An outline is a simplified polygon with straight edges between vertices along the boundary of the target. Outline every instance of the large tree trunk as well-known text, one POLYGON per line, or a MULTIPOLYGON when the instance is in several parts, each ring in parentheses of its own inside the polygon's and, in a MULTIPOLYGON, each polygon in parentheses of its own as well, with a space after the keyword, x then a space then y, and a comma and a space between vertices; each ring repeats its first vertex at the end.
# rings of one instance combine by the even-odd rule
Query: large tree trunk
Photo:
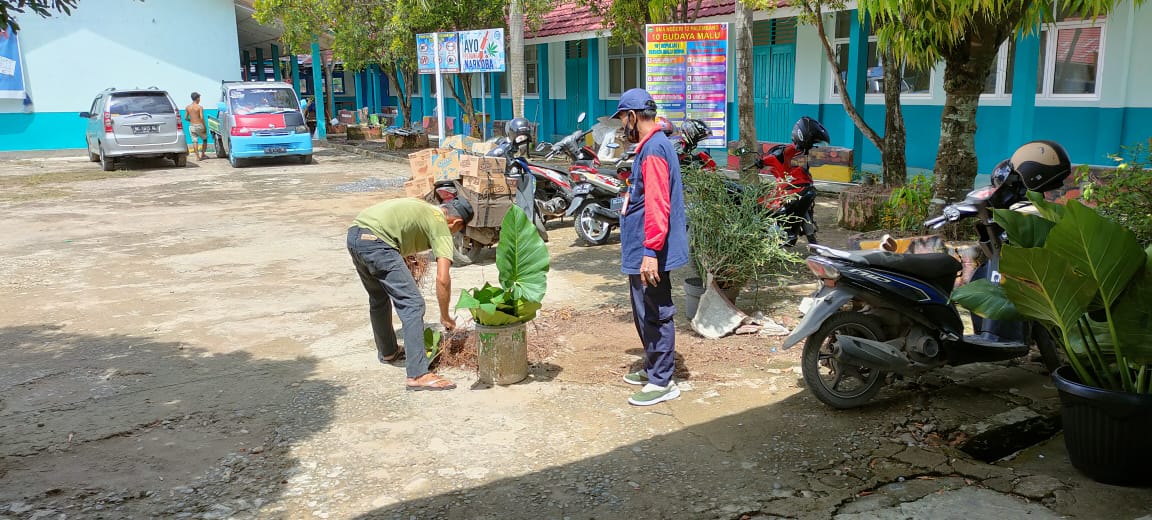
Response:
MULTIPOLYGON (((883 154, 884 150, 884 144, 882 138, 865 122, 848 96, 844 75, 840 69, 836 54, 828 38, 823 22, 823 14, 821 4, 823 0, 804 0, 800 2, 800 7, 817 21, 815 25, 820 40, 825 53, 826 60, 830 64, 843 107, 855 125, 868 140, 883 154)), ((862 150, 858 150, 854 153, 862 153, 862 150)))
MULTIPOLYGON (((327 95, 325 100, 327 108, 326 116, 331 120, 337 117, 334 107, 334 100, 335 94, 332 77, 334 66, 334 58, 333 58, 323 65, 323 67, 328 87, 327 95)), ((325 124, 328 122, 320 122, 317 124, 325 124)))
POLYGON ((411 90, 405 82, 403 73, 397 67, 394 66, 385 68, 385 73, 390 83, 391 88, 396 94, 399 119, 397 126, 402 128, 407 127, 411 116, 411 90))
MULTIPOLYGON (((472 101, 471 92, 472 78, 471 74, 448 75, 451 94, 469 121, 475 121, 475 110, 472 101), (460 81, 461 93, 457 88, 457 82, 450 78, 457 77, 460 81)), ((473 124, 472 132, 475 136, 479 136, 478 125, 473 124)))
MULTIPOLYGON (((753 9, 745 4, 743 0, 736 0, 735 9, 735 17, 737 72, 737 102, 739 139, 738 148, 759 151, 755 126, 755 103, 753 85, 754 80, 752 27, 753 23, 753 9)), ((740 174, 744 182, 758 182, 757 172, 748 168, 755 160, 757 154, 745 154, 740 157, 740 174)))
POLYGON ((903 64, 890 52, 885 52, 884 57, 885 134, 882 158, 883 164, 883 178, 885 186, 891 187, 904 185, 907 177, 906 154, 906 134, 900 101, 902 86, 902 70, 903 64))
POLYGON ((986 27, 944 54, 946 66, 944 80, 946 98, 941 121, 939 146, 935 166, 936 184, 934 197, 948 203, 961 200, 972 187, 977 173, 977 156, 975 151, 976 115, 980 96, 997 55, 1002 32, 995 27, 986 27))
POLYGON ((510 43, 507 80, 509 84, 509 90, 512 100, 513 117, 524 117, 524 64, 523 60, 524 40, 524 24, 521 0, 511 0, 509 10, 509 23, 510 43))

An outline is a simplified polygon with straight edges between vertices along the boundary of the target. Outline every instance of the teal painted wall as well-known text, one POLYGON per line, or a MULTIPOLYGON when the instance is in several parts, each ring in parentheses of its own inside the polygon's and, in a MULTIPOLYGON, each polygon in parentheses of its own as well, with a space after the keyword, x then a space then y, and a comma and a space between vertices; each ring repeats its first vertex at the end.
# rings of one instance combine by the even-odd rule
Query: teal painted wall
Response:
MULTIPOLYGON (((85 149, 85 134, 88 120, 80 118, 78 112, 69 112, 0 113, 0 152, 7 151, 49 150, 64 149, 85 149)), ((215 116, 218 111, 205 109, 206 116, 215 116)), ((191 142, 185 121, 185 140, 191 142)), ((183 110, 180 116, 183 120, 183 110)))

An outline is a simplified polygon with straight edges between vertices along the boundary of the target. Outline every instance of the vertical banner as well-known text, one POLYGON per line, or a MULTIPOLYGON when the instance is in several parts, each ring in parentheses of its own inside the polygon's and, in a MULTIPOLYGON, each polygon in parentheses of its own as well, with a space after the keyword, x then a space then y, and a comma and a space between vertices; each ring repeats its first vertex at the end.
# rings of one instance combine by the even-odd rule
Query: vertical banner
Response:
POLYGON ((8 26, 0 30, 0 99, 27 99, 24 82, 24 72, 21 59, 21 55, 16 33, 8 26))
POLYGON ((504 31, 502 28, 485 30, 463 31, 459 32, 460 48, 461 72, 466 73, 503 72, 506 70, 505 59, 504 31))
POLYGON ((436 64, 433 60, 435 56, 439 58, 439 73, 460 73, 459 38, 459 33, 453 32, 439 33, 439 47, 438 52, 433 50, 435 46, 433 33, 420 34, 416 35, 418 59, 418 70, 420 74, 431 74, 436 73, 436 64))
POLYGON ((667 117, 677 126, 686 119, 701 119, 712 129, 712 136, 699 145, 705 148, 725 148, 727 144, 727 75, 728 23, 712 23, 708 24, 655 24, 646 26, 646 88, 658 105, 661 115, 667 117))

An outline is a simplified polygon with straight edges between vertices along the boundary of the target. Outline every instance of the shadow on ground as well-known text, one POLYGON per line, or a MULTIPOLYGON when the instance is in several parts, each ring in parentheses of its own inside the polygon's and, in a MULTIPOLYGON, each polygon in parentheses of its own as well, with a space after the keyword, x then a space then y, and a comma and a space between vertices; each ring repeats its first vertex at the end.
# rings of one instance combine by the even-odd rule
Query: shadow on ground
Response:
POLYGON ((294 471, 296 461, 289 453, 293 442, 330 426, 333 404, 343 389, 324 381, 310 380, 316 365, 315 359, 263 360, 244 352, 213 354, 189 344, 123 334, 92 335, 70 332, 66 326, 46 324, 0 328, 0 358, 5 359, 0 381, 0 504, 8 504, 8 513, 77 517, 100 516, 107 518, 196 516, 200 518, 222 518, 275 503, 294 471))

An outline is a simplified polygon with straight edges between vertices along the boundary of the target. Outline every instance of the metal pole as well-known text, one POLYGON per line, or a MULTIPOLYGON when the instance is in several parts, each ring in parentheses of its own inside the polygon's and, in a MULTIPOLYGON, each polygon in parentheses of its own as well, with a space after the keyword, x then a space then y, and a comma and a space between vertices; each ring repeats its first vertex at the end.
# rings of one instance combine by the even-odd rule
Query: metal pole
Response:
POLYGON ((445 122, 443 102, 443 86, 440 59, 441 52, 439 34, 437 31, 434 35, 434 55, 436 90, 437 94, 436 99, 437 107, 438 147, 442 145, 445 140, 445 122))
MULTIPOLYGON (((484 118, 487 116, 486 111, 486 107, 485 84, 484 85, 485 74, 481 72, 481 98, 482 104, 481 117, 484 118)), ((482 120, 481 124, 482 132, 482 139, 485 140, 487 139, 486 134, 486 124, 482 120)), ((475 120, 473 123, 475 124, 475 120)))

